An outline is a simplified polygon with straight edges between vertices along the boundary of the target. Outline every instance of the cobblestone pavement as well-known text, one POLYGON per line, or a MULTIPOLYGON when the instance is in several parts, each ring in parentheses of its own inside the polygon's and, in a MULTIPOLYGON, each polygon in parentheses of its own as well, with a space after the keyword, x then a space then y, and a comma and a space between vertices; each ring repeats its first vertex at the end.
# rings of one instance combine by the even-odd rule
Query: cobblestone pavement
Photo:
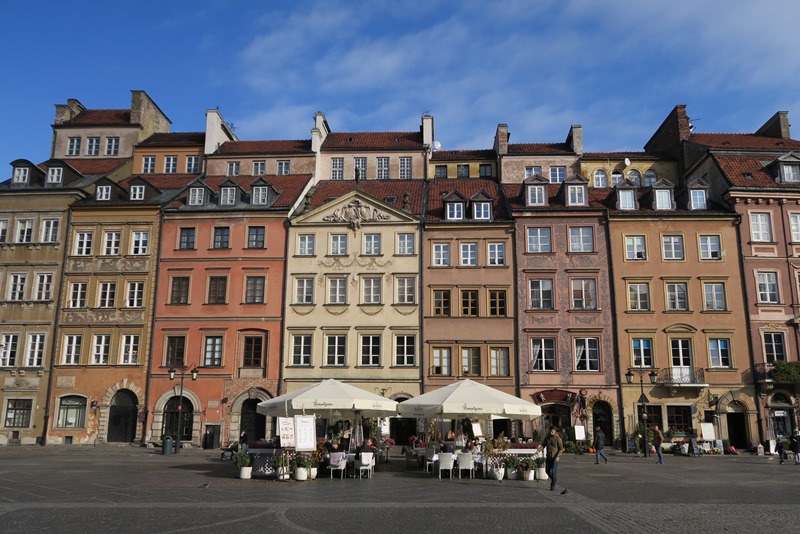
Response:
POLYGON ((620 454, 611 456, 608 465, 594 465, 594 455, 565 456, 559 469, 559 488, 550 493, 547 481, 441 480, 406 464, 398 455, 388 464, 379 464, 373 479, 330 479, 327 475, 309 482, 280 482, 268 479, 237 480, 237 471, 230 461, 220 461, 218 451, 185 450, 179 455, 161 456, 160 451, 126 446, 71 447, 0 447, 0 532, 138 533, 231 532, 341 533, 363 531, 383 533, 533 531, 630 533, 635 532, 737 532, 792 531, 800 528, 800 466, 781 464, 769 457, 666 457, 664 465, 655 465, 655 460, 620 454), (564 486, 570 488, 566 495, 560 494, 564 486))

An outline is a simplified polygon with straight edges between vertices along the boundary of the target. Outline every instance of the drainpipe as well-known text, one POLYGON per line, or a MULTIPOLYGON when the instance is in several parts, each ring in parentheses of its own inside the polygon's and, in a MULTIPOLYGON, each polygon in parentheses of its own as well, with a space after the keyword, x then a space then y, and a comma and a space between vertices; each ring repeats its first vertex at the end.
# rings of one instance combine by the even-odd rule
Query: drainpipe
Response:
POLYGON ((158 247, 156 252, 155 265, 155 281, 153 293, 154 300, 151 304, 150 309, 152 310, 150 324, 150 336, 148 354, 148 358, 145 370, 145 391, 141 435, 141 446, 146 448, 147 438, 148 411, 150 396, 153 355, 153 349, 155 337, 155 327, 157 304, 157 300, 160 277, 160 263, 163 232, 163 212, 160 205, 159 210, 158 247))

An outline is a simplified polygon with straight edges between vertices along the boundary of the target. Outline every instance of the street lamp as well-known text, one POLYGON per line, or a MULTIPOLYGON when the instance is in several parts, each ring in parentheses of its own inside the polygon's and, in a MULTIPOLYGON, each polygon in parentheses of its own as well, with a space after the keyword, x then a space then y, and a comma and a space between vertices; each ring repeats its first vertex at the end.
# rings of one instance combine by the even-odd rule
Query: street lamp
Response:
POLYGON ((180 374, 179 399, 178 410, 178 418, 177 431, 175 445, 175 453, 180 453, 181 428, 183 416, 182 406, 183 402, 183 387, 185 374, 190 371, 191 375, 191 379, 196 382, 198 375, 198 370, 196 365, 188 366, 185 365, 178 368, 170 368, 168 372, 171 381, 175 379, 177 373, 180 374))
MULTIPOLYGON (((638 373, 641 393, 639 400, 639 402, 642 406, 642 413, 641 417, 644 430, 644 456, 649 457, 649 447, 647 433, 647 421, 646 404, 649 402, 644 393, 643 383, 646 368, 638 367, 634 367, 628 369, 625 375, 628 384, 633 384, 634 372, 638 373)), ((653 369, 648 374, 651 384, 656 384, 657 373, 655 369, 653 369)))

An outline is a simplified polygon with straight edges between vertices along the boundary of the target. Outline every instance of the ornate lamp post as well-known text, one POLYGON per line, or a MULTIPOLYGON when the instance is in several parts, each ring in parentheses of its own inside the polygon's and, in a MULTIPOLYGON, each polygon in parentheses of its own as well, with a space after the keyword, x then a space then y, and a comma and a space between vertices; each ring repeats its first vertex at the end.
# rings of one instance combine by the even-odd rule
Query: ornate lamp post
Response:
POLYGON ((183 385, 186 372, 190 372, 192 381, 196 381, 198 376, 198 370, 195 364, 191 366, 182 366, 178 368, 170 368, 168 372, 171 381, 175 379, 177 373, 180 374, 179 399, 178 410, 178 416, 177 431, 175 445, 175 453, 179 453, 181 446, 181 428, 183 417, 183 385))
MULTIPOLYGON (((639 400, 639 402, 642 406, 641 418, 644 431, 644 456, 649 457, 649 447, 647 433, 647 420, 646 405, 649 401, 644 393, 643 384, 645 372, 647 368, 639 367, 632 367, 634 368, 629 368, 625 374, 626 380, 628 384, 633 384, 634 372, 638 373, 641 393, 639 400)), ((656 384, 657 371, 653 368, 648 374, 651 384, 656 384)))

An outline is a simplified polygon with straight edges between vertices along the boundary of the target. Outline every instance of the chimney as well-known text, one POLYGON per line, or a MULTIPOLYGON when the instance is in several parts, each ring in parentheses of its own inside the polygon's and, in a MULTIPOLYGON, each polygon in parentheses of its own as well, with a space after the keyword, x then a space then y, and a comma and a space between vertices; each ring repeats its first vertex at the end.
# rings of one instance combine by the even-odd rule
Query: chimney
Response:
POLYGON ((500 123, 497 127, 494 143, 494 149, 498 157, 499 156, 504 156, 508 154, 508 143, 509 137, 508 128, 507 124, 500 123))
POLYGON ((212 110, 206 110, 206 121, 205 140, 204 155, 212 154, 218 149, 220 145, 227 141, 237 141, 238 139, 234 133, 230 129, 219 111, 216 109, 212 110))
POLYGON ((55 104, 56 112, 54 122, 55 125, 62 124, 71 120, 80 113, 86 109, 77 99, 68 99, 67 104, 55 104))
POLYGON ((428 147, 432 146, 434 139, 434 119, 432 115, 424 114, 422 118, 421 130, 423 139, 423 144, 428 147))
POLYGON ((576 155, 581 156, 583 155, 582 128, 581 125, 572 125, 566 141, 567 144, 576 155))
POLYGON ((756 135, 785 139, 790 139, 790 125, 788 119, 788 112, 784 111, 780 111, 774 114, 763 126, 756 131, 756 135))
POLYGON ((311 131, 312 145, 312 151, 319 155, 321 147, 330 131, 327 121, 323 112, 319 111, 314 114, 314 126, 311 131))

